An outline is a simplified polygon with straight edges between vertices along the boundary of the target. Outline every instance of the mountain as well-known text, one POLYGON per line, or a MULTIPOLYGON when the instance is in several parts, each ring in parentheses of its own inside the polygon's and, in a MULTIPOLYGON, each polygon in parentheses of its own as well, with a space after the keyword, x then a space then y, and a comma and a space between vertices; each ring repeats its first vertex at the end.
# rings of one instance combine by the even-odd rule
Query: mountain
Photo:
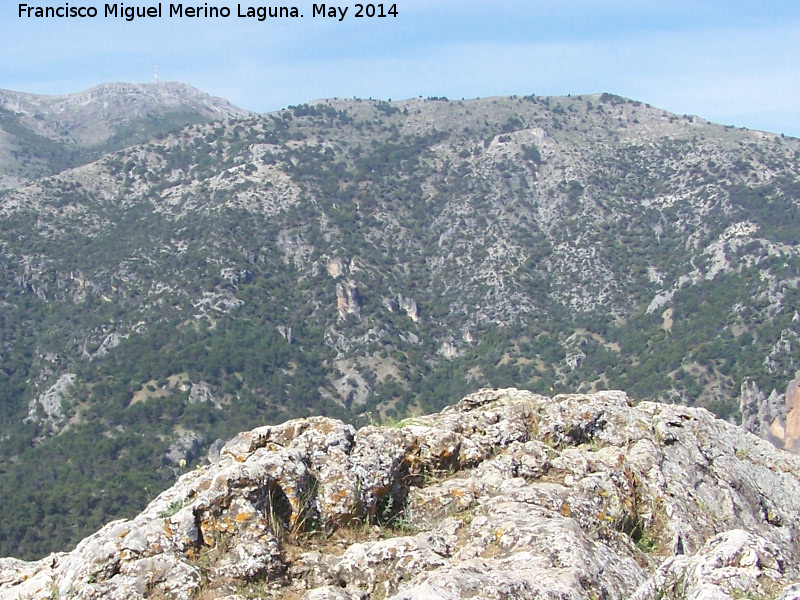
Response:
POLYGON ((35 95, 0 89, 0 189, 19 186, 28 181, 89 162, 109 153, 192 123, 243 117, 253 113, 238 108, 223 99, 212 97, 188 85, 174 82, 148 84, 106 83, 76 94, 53 96, 35 95))
POLYGON ((541 393, 626 389, 632 399, 702 406, 731 421, 789 427, 789 414, 765 399, 786 388, 800 368, 797 303, 800 278, 800 142, 794 138, 721 126, 608 94, 553 98, 531 96, 454 101, 418 98, 397 102, 331 99, 261 115, 193 125, 6 192, 0 200, 0 552, 31 558, 74 543, 112 516, 131 517, 180 473, 241 430, 317 414, 365 425, 433 412, 482 387, 518 387, 541 393))
POLYGON ((340 421, 315 416, 241 433, 223 447, 211 465, 189 471, 134 519, 114 521, 79 543, 75 551, 55 553, 35 563, 0 558, 0 596, 19 600, 163 598, 176 599, 420 600, 565 598, 622 600, 770 598, 792 600, 800 591, 800 459, 700 409, 644 402, 634 408, 623 391, 551 397, 512 389, 478 391, 438 414, 415 418, 401 426, 355 428, 340 421))

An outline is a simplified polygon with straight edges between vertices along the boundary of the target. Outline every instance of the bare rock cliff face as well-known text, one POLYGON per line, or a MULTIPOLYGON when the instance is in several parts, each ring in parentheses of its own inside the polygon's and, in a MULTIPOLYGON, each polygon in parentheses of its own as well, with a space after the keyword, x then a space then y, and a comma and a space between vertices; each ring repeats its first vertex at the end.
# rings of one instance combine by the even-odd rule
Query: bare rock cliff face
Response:
POLYGON ((741 426, 746 430, 768 440, 780 448, 785 448, 785 433, 786 414, 791 407, 787 406, 788 400, 788 395, 782 394, 775 390, 768 396, 760 390, 756 383, 747 380, 742 383, 740 397, 740 412, 742 416, 741 426))
POLYGON ((403 427, 366 427, 357 431, 341 422, 320 417, 298 420, 242 433, 224 446, 216 463, 185 474, 134 520, 112 522, 67 553, 55 554, 34 563, 0 558, 0 599, 42 599, 269 598, 316 600, 390 599, 395 600, 512 599, 800 598, 800 459, 700 409, 643 402, 633 408, 623 392, 546 397, 512 389, 480 391, 439 414, 414 419, 403 427))
POLYGON ((784 447, 791 452, 798 453, 800 450, 800 376, 788 384, 785 399, 786 423, 784 437, 784 447))
POLYGON ((787 385, 785 394, 780 394, 776 389, 767 397, 755 383, 746 381, 742 383, 740 398, 740 411, 742 415, 742 427, 748 431, 768 440, 778 447, 796 454, 800 453, 800 374, 787 385))

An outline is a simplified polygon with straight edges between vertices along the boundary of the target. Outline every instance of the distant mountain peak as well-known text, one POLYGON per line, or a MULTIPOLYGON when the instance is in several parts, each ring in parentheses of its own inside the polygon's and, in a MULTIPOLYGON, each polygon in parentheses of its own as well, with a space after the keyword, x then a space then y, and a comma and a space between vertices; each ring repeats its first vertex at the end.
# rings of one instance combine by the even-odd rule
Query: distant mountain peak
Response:
POLYGON ((249 116, 251 112, 237 107, 224 99, 211 96, 187 84, 178 82, 131 83, 110 81, 77 93, 62 95, 36 95, 0 89, 0 107, 16 114, 22 124, 44 137, 66 139, 81 144, 91 145, 100 143, 115 133, 120 125, 139 119, 158 116, 175 112, 195 113, 209 119, 249 116))
POLYGON ((193 123, 250 116, 255 113, 239 108, 222 98, 214 97, 185 83, 173 82, 135 83, 112 82, 101 84, 77 93, 62 95, 40 95, 0 89, 0 187, 15 187, 37 176, 47 175, 94 160, 107 153, 150 139, 155 135, 193 123))

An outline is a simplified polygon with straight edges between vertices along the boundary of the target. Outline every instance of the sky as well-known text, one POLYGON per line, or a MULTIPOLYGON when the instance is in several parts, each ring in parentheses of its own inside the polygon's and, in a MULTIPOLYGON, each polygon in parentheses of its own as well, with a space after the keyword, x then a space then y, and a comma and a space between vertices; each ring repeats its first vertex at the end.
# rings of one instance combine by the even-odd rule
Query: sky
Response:
MULTIPOLYGON (((238 18, 237 14, 259 6, 281 6, 281 0, 240 2, 198 0, 185 6, 230 7, 230 18, 168 17, 170 2, 162 2, 162 18, 104 18, 105 2, 94 0, 30 0, 28 6, 96 7, 97 18, 20 18, 18 1, 0 0, 0 88, 43 94, 70 94, 107 81, 152 82, 157 64, 161 80, 182 81, 258 113, 328 97, 399 99, 418 96, 444 96, 456 99, 516 94, 559 95, 608 92, 642 101, 679 114, 691 114, 724 124, 800 136, 800 2, 779 0, 674 1, 624 0, 404 0, 383 3, 385 12, 395 5, 397 16, 355 18, 356 4, 325 4, 326 8, 349 7, 344 19, 312 16, 313 1, 285 0, 284 6, 296 6, 303 18, 238 18)), ((122 8, 156 6, 157 1, 121 2, 122 8)))

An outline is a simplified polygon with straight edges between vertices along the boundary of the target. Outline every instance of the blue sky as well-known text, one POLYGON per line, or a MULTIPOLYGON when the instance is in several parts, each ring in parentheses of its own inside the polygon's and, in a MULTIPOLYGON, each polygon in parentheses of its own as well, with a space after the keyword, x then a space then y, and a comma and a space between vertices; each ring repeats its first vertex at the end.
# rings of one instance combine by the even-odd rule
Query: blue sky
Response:
MULTIPOLYGON (((233 7, 230 19, 173 18, 125 20, 101 17, 105 3, 94 0, 45 0, 52 6, 96 6, 101 16, 94 19, 19 19, 17 2, 1 1, 0 6, 0 88, 51 94, 75 92, 105 81, 151 81, 156 63, 162 80, 180 80, 252 110, 267 111, 324 97, 404 98, 422 95, 455 98, 515 94, 563 95, 606 91, 632 98, 681 114, 695 114, 721 123, 800 135, 800 2, 777 0, 750 1, 544 0, 399 0, 397 18, 353 18, 355 3, 337 5, 351 7, 344 21, 311 17, 312 1, 285 0, 306 15, 301 19, 269 19, 263 22, 236 17, 237 3, 203 0, 193 4, 233 7)), ((263 1, 241 2, 242 7, 281 4, 263 1)), ((122 2, 131 6, 151 6, 156 1, 122 2)))

